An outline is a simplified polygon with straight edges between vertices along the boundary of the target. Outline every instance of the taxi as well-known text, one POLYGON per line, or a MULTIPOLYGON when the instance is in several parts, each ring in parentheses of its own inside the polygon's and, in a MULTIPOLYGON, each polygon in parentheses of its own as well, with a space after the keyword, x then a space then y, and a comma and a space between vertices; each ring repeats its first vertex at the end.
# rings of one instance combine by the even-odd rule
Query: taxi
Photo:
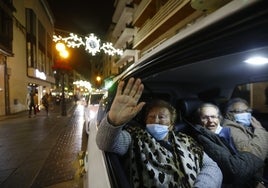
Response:
MULTIPOLYGON (((120 158, 114 154, 104 152, 98 149, 95 142, 95 138, 99 123, 104 115, 109 109, 116 90, 117 84, 119 80, 126 80, 132 77, 141 78, 145 88, 141 99, 145 102, 157 97, 168 101, 176 107, 181 116, 186 115, 178 104, 181 101, 192 101, 199 100, 212 102, 221 106, 232 97, 237 96, 242 97, 249 101, 254 113, 259 119, 265 128, 268 130, 268 97, 267 95, 268 81, 268 7, 266 1, 257 1, 245 7, 233 6, 231 10, 223 7, 221 11, 217 11, 207 16, 203 20, 192 25, 171 38, 167 40, 147 54, 114 79, 114 85, 108 91, 108 96, 102 103, 102 107, 90 126, 88 148, 88 153, 86 157, 88 167, 85 179, 85 187, 103 187, 126 188, 130 185, 126 174, 125 174, 120 162, 120 158)), ((143 117, 137 116, 137 122, 143 117)))

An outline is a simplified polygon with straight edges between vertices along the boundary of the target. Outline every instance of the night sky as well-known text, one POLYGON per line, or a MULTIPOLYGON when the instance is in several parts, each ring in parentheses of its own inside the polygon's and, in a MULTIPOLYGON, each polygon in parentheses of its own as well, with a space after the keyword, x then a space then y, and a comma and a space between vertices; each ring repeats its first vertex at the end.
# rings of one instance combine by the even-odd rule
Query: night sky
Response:
MULTIPOLYGON (((78 35, 85 36, 93 32, 100 40, 105 42, 105 35, 109 27, 112 22, 112 18, 114 11, 114 0, 65 0, 47 0, 52 11, 54 15, 55 21, 55 28, 61 30, 66 31, 67 35, 70 33, 74 33, 78 35)), ((70 61, 72 62, 73 68, 83 75, 87 78, 90 78, 89 71, 89 64, 92 59, 97 59, 91 57, 91 55, 86 52, 82 46, 81 48, 77 49, 70 49, 70 61)))

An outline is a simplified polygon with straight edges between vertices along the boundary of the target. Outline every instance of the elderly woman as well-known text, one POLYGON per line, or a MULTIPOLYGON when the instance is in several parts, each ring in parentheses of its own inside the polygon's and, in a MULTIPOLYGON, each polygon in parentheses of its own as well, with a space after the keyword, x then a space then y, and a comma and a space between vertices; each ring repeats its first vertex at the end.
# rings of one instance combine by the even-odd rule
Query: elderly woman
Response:
POLYGON ((146 103, 142 102, 138 102, 143 91, 143 85, 140 79, 131 78, 124 89, 124 81, 120 82, 118 86, 116 95, 112 104, 111 109, 99 125, 96 141, 99 148, 105 151, 114 152, 119 154, 128 156, 129 164, 128 169, 130 172, 130 181, 133 187, 209 187, 214 188, 221 187, 222 179, 222 175, 221 171, 215 162, 206 155, 196 141, 189 136, 181 133, 174 133, 173 127, 176 117, 176 111, 170 104, 164 101, 156 101, 148 105, 145 118, 146 128, 137 126, 126 125, 143 107, 146 103))
POLYGON ((248 151, 254 154, 263 160, 268 159, 268 133, 258 120, 252 116, 252 112, 247 101, 241 98, 234 98, 227 102, 226 106, 225 117, 223 124, 223 126, 229 127, 231 130, 231 134, 234 140, 236 148, 240 151, 248 151))

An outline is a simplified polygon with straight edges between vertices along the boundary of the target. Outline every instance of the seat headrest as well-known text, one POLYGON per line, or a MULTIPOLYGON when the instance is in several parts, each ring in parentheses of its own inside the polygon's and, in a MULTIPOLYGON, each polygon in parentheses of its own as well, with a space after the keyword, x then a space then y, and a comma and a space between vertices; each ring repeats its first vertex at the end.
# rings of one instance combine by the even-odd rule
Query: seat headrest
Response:
POLYGON ((187 98, 185 99, 181 99, 179 102, 178 107, 181 113, 181 116, 186 117, 188 117, 192 115, 203 102, 198 98, 187 98))

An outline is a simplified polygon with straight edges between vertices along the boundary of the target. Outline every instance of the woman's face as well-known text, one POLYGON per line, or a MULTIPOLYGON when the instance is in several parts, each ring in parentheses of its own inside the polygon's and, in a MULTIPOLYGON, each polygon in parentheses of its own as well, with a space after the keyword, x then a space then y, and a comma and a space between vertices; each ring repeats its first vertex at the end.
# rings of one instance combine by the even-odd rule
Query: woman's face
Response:
POLYGON ((151 109, 148 114, 146 118, 146 124, 160 124, 168 126, 171 126, 171 117, 170 117, 171 115, 168 109, 167 108, 159 107, 155 107, 151 109))

